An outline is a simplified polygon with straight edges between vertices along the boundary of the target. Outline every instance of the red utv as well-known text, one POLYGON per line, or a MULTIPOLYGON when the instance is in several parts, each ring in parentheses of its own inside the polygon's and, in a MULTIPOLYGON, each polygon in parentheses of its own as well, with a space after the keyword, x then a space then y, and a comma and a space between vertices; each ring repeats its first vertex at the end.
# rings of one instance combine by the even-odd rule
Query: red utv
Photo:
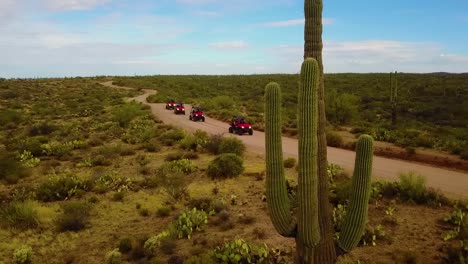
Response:
POLYGON ((200 121, 200 119, 203 123, 205 121, 205 117, 201 107, 197 106, 193 106, 190 112, 189 119, 193 121, 200 121))
POLYGON ((174 107, 174 112, 176 115, 181 114, 185 115, 185 108, 183 104, 184 103, 176 103, 174 107))
POLYGON ((234 116, 229 124, 230 124, 229 131, 229 133, 234 133, 240 135, 245 134, 243 133, 248 133, 249 135, 253 135, 253 130, 251 124, 250 124, 246 122, 244 117, 242 116, 234 116))
POLYGON ((166 104, 166 110, 173 110, 175 106, 175 100, 173 99, 169 99, 166 104))

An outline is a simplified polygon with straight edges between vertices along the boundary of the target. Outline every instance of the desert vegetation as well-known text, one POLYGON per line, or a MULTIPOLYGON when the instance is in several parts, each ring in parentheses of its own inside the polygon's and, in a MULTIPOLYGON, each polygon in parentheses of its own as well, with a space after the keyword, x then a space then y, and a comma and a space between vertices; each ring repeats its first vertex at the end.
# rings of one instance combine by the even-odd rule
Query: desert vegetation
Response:
MULTIPOLYGON (((326 111, 329 124, 328 129, 337 131, 343 134, 345 130, 351 135, 370 134, 375 140, 389 142, 407 149, 426 148, 449 152, 466 159, 467 153, 468 132, 466 126, 468 113, 466 109, 468 92, 465 84, 468 80, 468 74, 432 73, 424 74, 398 73, 398 103, 394 108, 391 99, 391 82, 389 74, 381 73, 355 74, 351 73, 341 74, 324 74, 324 80, 326 87, 326 111), (398 115, 398 122, 392 127, 392 111, 395 107, 398 115)), ((282 106, 283 132, 291 136, 297 136, 297 125, 296 110, 299 75, 278 74, 274 75, 212 76, 155 76, 121 77, 115 79, 115 84, 131 87, 157 89, 158 94, 149 98, 149 102, 164 102, 169 98, 176 97, 183 101, 201 105, 209 116, 227 121, 234 115, 239 114, 246 115, 256 130, 264 130, 263 111, 263 97, 265 84, 271 81, 279 82, 284 89, 282 106)))
MULTIPOLYGON (((6 263, 137 263, 148 261, 155 263, 233 263, 240 262, 263 263, 291 263, 295 253, 295 240, 282 237, 275 230, 267 210, 265 183, 265 167, 263 158, 250 153, 238 139, 213 135, 200 131, 190 134, 169 124, 163 124, 150 114, 148 108, 124 99, 137 95, 137 91, 112 89, 96 84, 102 80, 90 78, 75 78, 71 79, 5 80, 1 85, 2 102, 0 112, 8 116, 12 113, 15 118, 8 117, 9 122, 2 123, 1 136, 0 232, 3 238, 0 242, 0 260, 6 263)), ((365 225, 365 231, 356 248, 347 255, 338 259, 338 263, 373 263, 378 258, 384 263, 460 263, 467 256, 466 243, 466 204, 450 200, 436 190, 426 188, 423 176, 407 173, 397 182, 371 182, 368 207, 368 221, 365 225)), ((330 202, 332 206, 331 222, 333 226, 332 240, 338 239, 344 227, 346 215, 350 207, 351 180, 338 166, 330 165, 327 170, 330 202)), ((283 166, 288 196, 297 196, 298 180, 297 161, 290 158, 279 163, 283 166)))

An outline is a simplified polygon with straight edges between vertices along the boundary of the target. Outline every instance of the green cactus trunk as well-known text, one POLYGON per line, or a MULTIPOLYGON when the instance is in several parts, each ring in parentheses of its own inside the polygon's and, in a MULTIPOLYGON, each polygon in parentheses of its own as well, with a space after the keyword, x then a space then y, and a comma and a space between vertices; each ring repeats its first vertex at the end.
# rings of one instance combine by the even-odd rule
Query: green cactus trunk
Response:
POLYGON ((327 157, 320 156, 319 149, 318 129, 319 125, 320 105, 318 98, 319 82, 319 67, 317 61, 311 57, 304 61, 301 70, 301 85, 299 93, 299 116, 298 120, 299 140, 299 174, 298 179, 297 208, 291 208, 291 202, 287 193, 282 161, 281 118, 281 92, 278 84, 274 83, 267 84, 265 96, 265 125, 267 202, 273 224, 281 235, 296 238, 296 263, 334 263, 336 259, 336 252, 347 252, 356 246, 362 235, 367 219, 367 206, 370 190, 370 180, 372 168, 372 138, 368 136, 361 136, 358 141, 354 175, 353 174, 352 192, 349 209, 337 249, 331 232, 324 232, 322 228, 323 218, 330 218, 332 214, 325 214, 326 210, 321 210, 320 204, 324 194, 328 192, 327 188, 321 193, 320 187, 328 186, 322 182, 328 182, 328 177, 320 179, 319 170, 319 163, 327 157))
POLYGON ((333 227, 331 217, 331 207, 329 203, 328 196, 327 154, 326 131, 326 123, 324 95, 325 93, 323 71, 322 51, 323 47, 322 38, 322 33, 323 29, 322 22, 323 0, 304 0, 305 27, 304 28, 304 59, 311 57, 317 59, 319 70, 318 109, 319 109, 317 138, 318 136, 318 174, 319 178, 318 185, 318 209, 320 232, 322 238, 314 254, 315 263, 333 263, 336 258, 333 236, 333 227))
POLYGON ((395 73, 390 72, 390 83, 391 85, 390 90, 390 94, 391 112, 392 110, 391 117, 391 123, 392 127, 396 127, 397 123, 397 102, 398 90, 397 75, 397 71, 393 72, 395 73))

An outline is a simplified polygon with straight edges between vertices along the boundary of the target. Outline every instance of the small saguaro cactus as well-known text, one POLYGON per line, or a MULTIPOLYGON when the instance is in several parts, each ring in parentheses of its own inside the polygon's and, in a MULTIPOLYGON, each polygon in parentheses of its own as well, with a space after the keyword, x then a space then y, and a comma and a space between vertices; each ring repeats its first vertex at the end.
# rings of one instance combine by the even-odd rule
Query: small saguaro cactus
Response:
MULTIPOLYGON (((296 201, 290 201, 286 187, 286 180, 284 175, 281 133, 281 90, 277 83, 270 83, 266 86, 265 101, 265 130, 266 152, 266 196, 271 219, 277 231, 283 236, 296 238, 296 263, 334 263, 336 258, 335 254, 317 259, 316 246, 323 240, 320 222, 321 215, 318 206, 319 201, 324 198, 318 192, 319 181, 328 179, 318 178, 318 163, 326 157, 320 157, 318 150, 318 139, 319 105, 318 101, 319 79, 319 67, 317 61, 311 57, 304 61, 301 70, 301 85, 299 91, 298 122, 299 151, 298 168, 298 189, 296 201)), ((363 135, 358 140, 356 147, 356 156, 354 173, 352 181, 352 193, 350 199, 349 210, 345 218, 345 222, 337 245, 339 254, 349 251, 357 245, 363 234, 367 219, 368 203, 370 192, 373 150, 373 139, 367 135, 363 135)))
POLYGON ((396 126, 397 120, 397 104, 398 94, 397 71, 393 72, 390 73, 390 81, 391 85, 390 90, 390 100, 392 113, 391 114, 391 122, 392 126, 396 126))

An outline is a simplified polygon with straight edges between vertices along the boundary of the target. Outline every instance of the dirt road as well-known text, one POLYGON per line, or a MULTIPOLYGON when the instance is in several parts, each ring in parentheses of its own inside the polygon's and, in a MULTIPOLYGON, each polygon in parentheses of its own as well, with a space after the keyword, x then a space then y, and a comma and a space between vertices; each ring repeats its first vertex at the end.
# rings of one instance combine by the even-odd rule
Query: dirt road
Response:
MULTIPOLYGON (((392 180, 398 179, 398 175, 403 172, 413 171, 425 176, 427 180, 427 185, 440 190, 452 198, 468 199, 468 173, 434 167, 429 165, 374 156, 373 171, 373 175, 377 178, 392 180)), ((240 136, 228 134, 228 124, 211 118, 207 117, 205 122, 194 122, 187 119, 191 106, 186 104, 187 115, 176 115, 171 111, 165 109, 165 104, 150 104, 146 102, 146 97, 157 92, 153 90, 143 90, 145 93, 132 99, 151 106, 152 113, 154 114, 165 123, 169 124, 173 124, 192 132, 198 129, 202 129, 212 134, 219 134, 223 133, 227 136, 234 136, 242 140, 246 145, 249 151, 264 155, 265 151, 265 137, 263 132, 255 131, 252 136, 246 135, 240 136)), ((350 172, 354 169, 354 162, 355 152, 336 148, 328 147, 328 161, 339 165, 350 172)), ((285 157, 293 157, 297 158, 298 146, 297 139, 283 137, 283 151, 285 157)), ((120 88, 124 87, 114 86, 110 81, 101 84, 109 87, 120 88)))

